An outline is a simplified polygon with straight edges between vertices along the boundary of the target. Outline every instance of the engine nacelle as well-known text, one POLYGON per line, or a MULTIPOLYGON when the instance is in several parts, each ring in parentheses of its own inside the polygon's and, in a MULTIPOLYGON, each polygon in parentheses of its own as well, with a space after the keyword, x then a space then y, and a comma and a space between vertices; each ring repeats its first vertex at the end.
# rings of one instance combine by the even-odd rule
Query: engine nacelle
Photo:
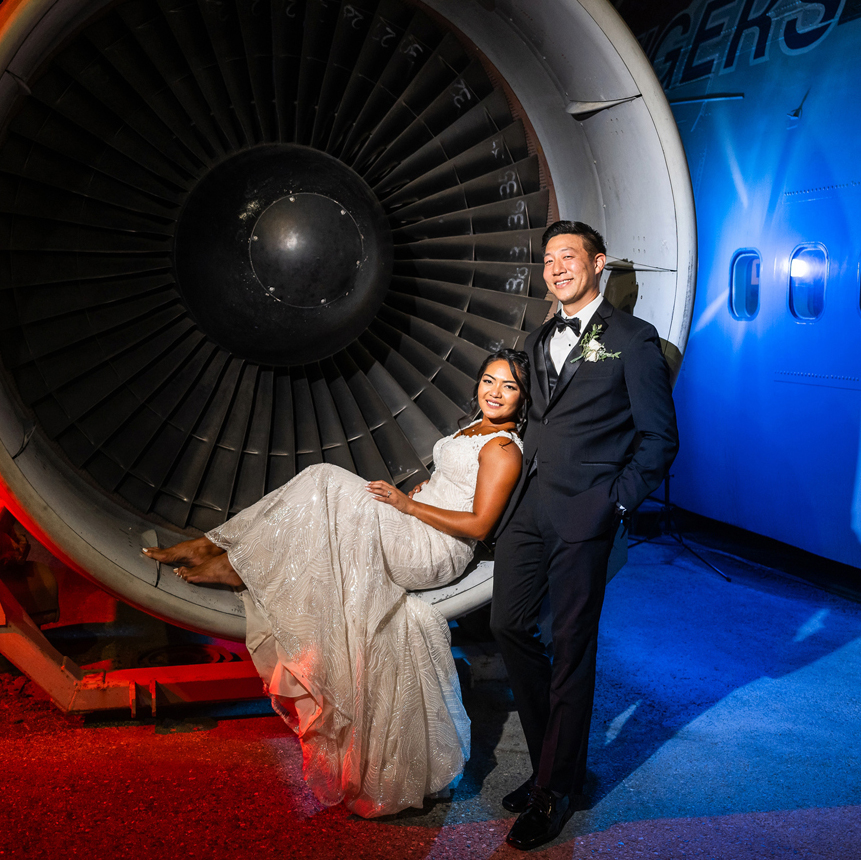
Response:
MULTIPOLYGON (((32 0, 0 6, 0 159, 4 271, 0 294, 0 476, 15 515, 65 560, 123 599, 172 622, 218 636, 243 637, 242 604, 231 591, 189 586, 139 554, 144 545, 167 545, 216 525, 311 463, 325 461, 408 488, 427 476, 433 442, 456 427, 471 397, 474 374, 487 350, 518 346, 551 310, 541 274, 541 232, 556 217, 587 221, 604 234, 610 254, 604 290, 611 301, 656 324, 673 372, 678 372, 692 313, 696 264, 694 208, 686 162, 669 106, 644 55, 621 19, 604 0, 352 0, 264 0, 260 2, 32 0)), ((454 589, 449 616, 487 599, 484 585, 473 599, 454 589)))

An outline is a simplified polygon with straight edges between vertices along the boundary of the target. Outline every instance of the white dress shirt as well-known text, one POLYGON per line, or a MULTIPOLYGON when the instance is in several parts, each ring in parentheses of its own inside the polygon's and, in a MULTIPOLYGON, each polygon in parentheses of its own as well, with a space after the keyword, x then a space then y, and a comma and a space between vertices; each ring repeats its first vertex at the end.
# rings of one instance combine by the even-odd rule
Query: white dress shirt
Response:
POLYGON ((561 332, 557 331, 550 336, 549 353, 558 374, 560 373, 566 358, 586 330, 595 312, 603 300, 603 296, 599 294, 596 298, 584 307, 576 314, 569 316, 560 304, 558 310, 561 316, 566 319, 580 318, 580 336, 576 335, 572 329, 565 327, 561 332))

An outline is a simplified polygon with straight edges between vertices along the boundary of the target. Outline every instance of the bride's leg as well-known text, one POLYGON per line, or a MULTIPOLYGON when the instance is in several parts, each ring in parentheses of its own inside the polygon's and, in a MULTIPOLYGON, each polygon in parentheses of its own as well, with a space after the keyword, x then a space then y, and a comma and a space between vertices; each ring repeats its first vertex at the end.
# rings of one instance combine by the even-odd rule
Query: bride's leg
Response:
POLYGON ((220 551, 220 553, 194 567, 179 567, 174 569, 175 573, 186 581, 193 584, 219 584, 244 587, 244 583, 231 565, 226 552, 220 551))
POLYGON ((185 541, 168 548, 149 547, 141 550, 146 556, 164 564, 183 565, 187 567, 195 567, 225 552, 205 537, 201 537, 196 539, 185 541))

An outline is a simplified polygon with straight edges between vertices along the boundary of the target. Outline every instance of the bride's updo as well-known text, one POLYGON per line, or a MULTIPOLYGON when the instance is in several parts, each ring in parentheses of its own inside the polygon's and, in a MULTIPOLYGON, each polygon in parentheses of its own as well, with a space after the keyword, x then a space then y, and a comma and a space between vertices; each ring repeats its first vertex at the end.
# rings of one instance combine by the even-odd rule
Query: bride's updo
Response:
POLYGON ((526 352, 509 349, 504 349, 488 355, 479 368, 471 400, 466 410, 466 414, 459 424, 470 422, 482 416, 482 412, 478 407, 478 386, 489 365, 494 362, 502 360, 507 362, 512 375, 519 387, 521 396, 521 402, 515 418, 517 432, 521 435, 526 422, 530 400, 530 388, 529 359, 526 352))

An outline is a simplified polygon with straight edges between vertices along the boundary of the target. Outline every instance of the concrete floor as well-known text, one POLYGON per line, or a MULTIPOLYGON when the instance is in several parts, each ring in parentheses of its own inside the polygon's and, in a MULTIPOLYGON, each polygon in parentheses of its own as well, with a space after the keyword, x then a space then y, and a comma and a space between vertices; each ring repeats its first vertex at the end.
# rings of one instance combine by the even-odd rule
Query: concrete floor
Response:
MULTIPOLYGON (((730 584, 672 541, 632 547, 628 564, 609 585, 602 622, 598 683, 590 749, 589 809, 576 813, 559 838, 531 855, 556 858, 738 858, 810 858, 858 860, 861 849, 861 605, 764 566, 698 546, 697 550, 732 576, 730 584)), ((477 679, 463 693, 473 724, 473 755, 452 800, 384 819, 364 821, 339 808, 322 809, 303 785, 299 746, 264 703, 199 708, 146 722, 62 716, 16 671, 0 665, 0 858, 72 857, 307 858, 481 858, 522 856, 503 842, 512 818, 499 806, 499 798, 529 774, 528 758, 505 682, 491 679, 499 668, 491 643, 479 643, 481 624, 465 625, 454 635, 473 662, 477 679)), ((121 667, 196 645, 200 639, 120 606, 113 620, 62 625, 49 632, 53 643, 81 663, 121 667)), ((208 640, 207 648, 242 651, 232 644, 208 640)))

